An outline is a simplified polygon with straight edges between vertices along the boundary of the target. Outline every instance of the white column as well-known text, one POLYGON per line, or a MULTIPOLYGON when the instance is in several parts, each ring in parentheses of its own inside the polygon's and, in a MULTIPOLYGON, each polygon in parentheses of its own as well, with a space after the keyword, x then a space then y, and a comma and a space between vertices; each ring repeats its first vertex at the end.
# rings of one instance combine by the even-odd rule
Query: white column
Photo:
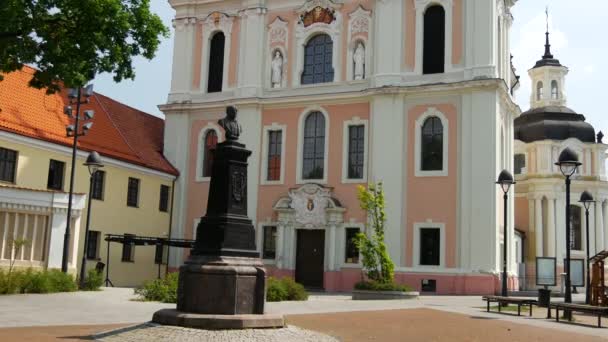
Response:
POLYGON ((608 211, 608 207, 607 205, 603 205, 603 216, 604 220, 603 222, 604 232, 603 230, 604 236, 603 245, 601 249, 604 250, 608 249, 608 211))
POLYGON ((555 257, 556 245, 556 237, 555 214, 555 198, 548 198, 547 215, 547 246, 546 256, 551 257, 555 257))
POLYGON ((335 224, 331 224, 329 227, 330 231, 329 232, 329 260, 328 258, 329 266, 329 271, 335 271, 336 267, 335 266, 336 242, 336 230, 337 228, 335 224))
POLYGON ((535 230, 536 252, 536 257, 544 256, 543 249, 543 233, 542 210, 542 198, 536 198, 535 201, 535 230))
POLYGON ((0 251, 0 259, 4 259, 4 253, 6 245, 7 239, 8 238, 7 236, 9 220, 9 212, 5 212, 4 229, 1 246, 0 251))
POLYGON ((19 225, 19 213, 15 213, 15 219, 13 229, 13 241, 11 244, 11 252, 10 250, 11 259, 16 259, 17 256, 15 254, 15 246, 14 242, 17 238, 17 234, 19 225))
POLYGON ((264 37, 264 28, 266 8, 261 7, 256 3, 252 3, 251 8, 241 12, 241 32, 240 37, 239 48, 238 85, 241 96, 259 96, 262 85, 262 73, 265 69, 261 66, 265 65, 264 60, 267 55, 264 53, 266 45, 260 43, 262 37, 264 37))
POLYGON ((565 257, 565 194, 556 199, 556 256, 558 265, 563 265, 563 260, 565 257))
POLYGON ((284 233, 285 227, 281 224, 277 226, 276 248, 276 265, 278 269, 282 269, 283 267, 283 261, 284 259, 283 250, 284 240, 283 242, 284 237, 284 233))
MULTIPOLYGON (((23 227, 22 238, 24 241, 27 237, 28 221, 28 214, 24 214, 24 220, 23 227)), ((25 246, 22 246, 20 252, 20 259, 23 260, 24 260, 25 252, 25 246)))
POLYGON ((34 218, 33 229, 32 237, 30 255, 30 260, 33 261, 34 259, 34 253, 36 246, 37 248, 36 243, 38 227, 38 219, 39 215, 33 215, 34 218))
POLYGON ((375 42, 374 55, 373 59, 375 64, 374 67, 375 73, 374 77, 376 86, 391 85, 401 82, 401 67, 403 59, 402 54, 404 41, 403 36, 402 18, 403 14, 403 1, 379 1, 375 3, 376 18, 383 18, 380 20, 374 20, 374 38, 375 42))
POLYGON ((603 250, 604 248, 604 207, 602 198, 598 200, 595 204, 595 209, 596 213, 595 220, 595 231, 596 233, 594 243, 594 249, 595 253, 603 250))

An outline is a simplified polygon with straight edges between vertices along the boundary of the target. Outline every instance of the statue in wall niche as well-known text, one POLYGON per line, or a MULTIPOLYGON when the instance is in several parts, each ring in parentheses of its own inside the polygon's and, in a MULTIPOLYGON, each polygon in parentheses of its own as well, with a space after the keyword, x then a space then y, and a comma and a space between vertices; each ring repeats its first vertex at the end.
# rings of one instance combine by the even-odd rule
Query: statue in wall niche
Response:
POLYGON ((280 88, 282 83, 283 58, 280 52, 280 51, 277 50, 271 63, 271 82, 272 88, 280 88))
POLYGON ((228 106, 226 109, 226 117, 218 121, 219 125, 225 130, 226 140, 237 140, 242 132, 242 128, 240 124, 236 121, 237 111, 236 107, 232 106, 228 106))
POLYGON ((365 49, 362 43, 360 41, 357 46, 353 55, 354 69, 354 80, 361 80, 365 78, 365 49))

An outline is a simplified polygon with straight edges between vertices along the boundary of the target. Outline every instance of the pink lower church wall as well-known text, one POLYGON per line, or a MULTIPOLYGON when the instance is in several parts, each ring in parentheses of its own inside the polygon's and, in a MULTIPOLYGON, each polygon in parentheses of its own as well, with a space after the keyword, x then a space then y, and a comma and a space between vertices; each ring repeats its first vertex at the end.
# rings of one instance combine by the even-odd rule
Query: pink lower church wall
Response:
MULTIPOLYGON (((421 291, 421 284, 423 279, 432 279, 436 280, 436 294, 443 295, 476 295, 499 294, 501 290, 501 284, 499 276, 488 274, 470 275, 472 274, 443 274, 421 273, 405 273, 395 272, 395 281, 400 284, 405 284, 410 286, 416 291, 421 291)), ((361 269, 343 269, 339 271, 326 271, 324 274, 324 290, 330 292, 351 292, 355 283, 361 280, 361 269)), ((275 266, 266 266, 267 276, 280 277, 295 277, 294 270, 277 269, 275 266)), ((509 277, 508 285, 509 291, 517 290, 519 285, 517 277, 509 277)))

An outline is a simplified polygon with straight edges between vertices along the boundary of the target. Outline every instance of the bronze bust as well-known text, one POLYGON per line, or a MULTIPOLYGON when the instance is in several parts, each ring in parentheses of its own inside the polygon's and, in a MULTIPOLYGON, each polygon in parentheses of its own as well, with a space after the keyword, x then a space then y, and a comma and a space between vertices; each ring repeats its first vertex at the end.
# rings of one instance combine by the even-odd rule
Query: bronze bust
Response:
POLYGON ((226 109, 226 117, 218 121, 219 125, 225 130, 226 140, 237 140, 242 132, 242 128, 240 124, 236 120, 237 113, 237 109, 233 106, 228 106, 226 109))

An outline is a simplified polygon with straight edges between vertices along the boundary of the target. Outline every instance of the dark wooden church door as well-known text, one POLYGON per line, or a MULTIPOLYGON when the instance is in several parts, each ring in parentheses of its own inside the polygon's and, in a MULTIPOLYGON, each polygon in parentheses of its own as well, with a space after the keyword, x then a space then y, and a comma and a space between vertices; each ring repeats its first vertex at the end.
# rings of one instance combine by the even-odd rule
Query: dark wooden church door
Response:
POLYGON ((298 229, 297 234, 296 263, 295 277, 297 282, 309 288, 323 289, 324 268, 324 244, 325 230, 312 230, 298 229))

